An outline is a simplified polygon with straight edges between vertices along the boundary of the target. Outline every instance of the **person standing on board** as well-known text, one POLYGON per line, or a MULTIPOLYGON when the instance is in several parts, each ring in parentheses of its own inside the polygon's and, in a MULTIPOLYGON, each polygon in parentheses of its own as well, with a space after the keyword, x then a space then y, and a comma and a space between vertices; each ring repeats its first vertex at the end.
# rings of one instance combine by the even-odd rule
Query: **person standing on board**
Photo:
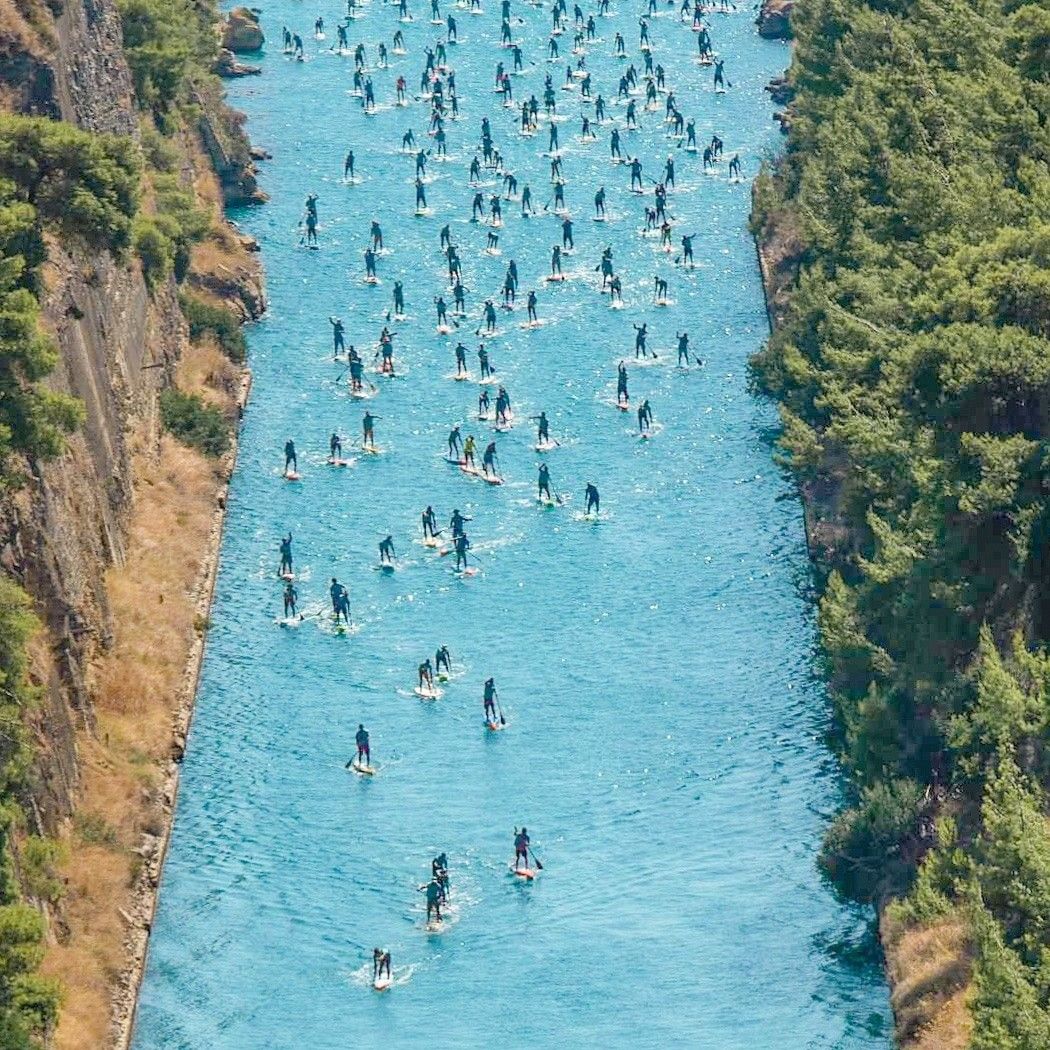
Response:
POLYGON ((496 705, 497 692, 494 682, 494 678, 491 677, 485 681, 483 694, 484 708, 484 714, 486 721, 495 722, 497 717, 496 712, 496 705))
POLYGON ((370 752, 369 733, 365 730, 364 725, 360 723, 355 737, 356 749, 357 749, 356 758, 346 763, 346 768, 350 768, 355 761, 360 766, 366 767, 370 765, 370 752))
POLYGON ((523 827, 515 834, 514 841, 514 848, 515 852, 514 867, 519 870, 527 868, 529 863, 528 856, 530 842, 530 838, 527 832, 527 828, 523 827))

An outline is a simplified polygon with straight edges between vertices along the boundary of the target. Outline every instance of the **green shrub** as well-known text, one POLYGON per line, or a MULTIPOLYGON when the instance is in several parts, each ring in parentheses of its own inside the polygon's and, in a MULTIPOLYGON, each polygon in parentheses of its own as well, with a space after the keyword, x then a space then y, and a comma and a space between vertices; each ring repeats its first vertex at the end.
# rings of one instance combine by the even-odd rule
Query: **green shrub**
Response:
POLYGON ((118 847, 118 839, 116 831, 100 814, 89 812, 78 811, 73 818, 74 828, 78 836, 84 844, 113 848, 118 847))
POLYGON ((139 105, 162 119, 175 104, 186 101, 193 81, 209 67, 217 52, 217 43, 211 24, 217 16, 209 3, 196 4, 188 0, 119 0, 118 4, 123 28, 124 48, 132 75, 139 105))
POLYGON ((169 278, 173 268, 175 245, 169 234, 172 230, 163 220, 156 217, 140 215, 136 218, 134 228, 134 246, 142 264, 143 274, 151 289, 169 278))
POLYGON ((900 847, 903 840, 917 831, 922 792, 918 785, 912 780, 897 779, 872 785, 863 791, 858 805, 839 814, 826 833, 820 859, 823 868, 839 891, 858 900, 872 901, 885 893, 899 893, 907 889, 914 869, 902 856, 900 847))
POLYGON ((56 983, 33 973, 43 959, 45 926, 42 916, 33 908, 20 904, 0 905, 0 1045, 5 1049, 38 1046, 36 1039, 55 1021, 60 997, 56 983))
POLYGON ((219 457, 230 448, 230 428, 221 412, 212 406, 206 405, 199 396, 170 388, 162 393, 160 403, 162 418, 165 427, 182 442, 212 457, 219 457))
POLYGON ((28 892, 34 898, 53 904, 65 895, 66 887, 55 871, 56 866, 63 859, 64 851, 61 843, 56 840, 37 836, 28 836, 21 849, 22 870, 28 892))
POLYGON ((247 358, 247 346, 239 319, 228 309, 208 302, 200 297, 189 292, 185 292, 180 295, 180 306, 189 326, 191 340, 195 341, 206 335, 213 336, 224 353, 233 363, 242 364, 247 358))

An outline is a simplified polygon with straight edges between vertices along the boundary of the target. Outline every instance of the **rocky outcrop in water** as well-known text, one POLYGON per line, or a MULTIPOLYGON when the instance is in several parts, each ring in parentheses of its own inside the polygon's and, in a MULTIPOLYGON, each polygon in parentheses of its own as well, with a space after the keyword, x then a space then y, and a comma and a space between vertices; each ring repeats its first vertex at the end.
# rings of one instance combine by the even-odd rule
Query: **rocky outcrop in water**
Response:
POLYGON ((261 74, 261 67, 240 63, 236 58, 233 52, 225 48, 221 48, 213 68, 216 75, 225 78, 234 78, 261 74))
POLYGON ((257 15, 251 10, 245 7, 237 7, 230 11, 223 25, 222 34, 222 46, 233 53, 248 53, 260 51, 265 40, 257 15))

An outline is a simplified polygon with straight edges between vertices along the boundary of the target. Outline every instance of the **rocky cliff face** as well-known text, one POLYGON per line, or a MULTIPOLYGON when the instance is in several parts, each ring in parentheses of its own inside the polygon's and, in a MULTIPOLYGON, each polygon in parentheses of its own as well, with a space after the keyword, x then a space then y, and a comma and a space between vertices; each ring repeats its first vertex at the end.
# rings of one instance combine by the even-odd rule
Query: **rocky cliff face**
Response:
MULTIPOLYGON (((92 725, 88 685, 88 664, 109 642, 108 610, 103 581, 106 566, 123 560, 127 517, 133 497, 129 443, 157 440, 156 395, 179 352, 185 331, 173 289, 150 295, 136 265, 50 243, 44 274, 43 316, 60 349, 60 363, 48 382, 83 401, 87 419, 61 458, 48 464, 25 463, 31 483, 0 504, 0 564, 32 594, 48 630, 51 657, 36 668, 47 690, 37 721, 39 787, 32 801, 40 828, 51 828, 72 809, 77 787, 76 727, 92 725)), ((137 134, 137 119, 116 9, 111 0, 68 0, 58 13, 25 0, 13 14, 0 17, 0 98, 8 110, 67 120, 87 130, 137 134)))

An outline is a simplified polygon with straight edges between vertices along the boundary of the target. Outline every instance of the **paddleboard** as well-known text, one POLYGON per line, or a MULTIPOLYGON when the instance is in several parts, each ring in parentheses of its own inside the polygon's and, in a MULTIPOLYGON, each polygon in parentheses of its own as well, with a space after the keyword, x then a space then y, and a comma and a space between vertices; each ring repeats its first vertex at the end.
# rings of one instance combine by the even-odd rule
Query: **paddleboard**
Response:
POLYGON ((489 731, 499 731, 506 728, 498 722, 488 721, 485 723, 489 731))
POLYGON ((374 767, 370 766, 361 766, 355 758, 347 768, 356 773, 363 776, 373 776, 376 771, 374 767))
POLYGON ((537 873, 532 869, 515 867, 512 863, 509 868, 511 874, 527 881, 531 881, 535 879, 537 873))
POLYGON ((428 689, 424 687, 416 686, 413 691, 416 695, 422 699, 433 700, 440 699, 443 695, 442 689, 428 689))
POLYGON ((376 978, 373 982, 373 989, 377 991, 382 991, 389 990, 392 985, 392 979, 388 976, 384 975, 376 978))
POLYGON ((288 481, 297 481, 301 480, 301 476, 298 472, 290 471, 284 474, 284 479, 288 481))
POLYGON ((327 461, 328 465, 336 467, 346 467, 350 466, 351 461, 349 460, 338 458, 329 458, 327 461))

